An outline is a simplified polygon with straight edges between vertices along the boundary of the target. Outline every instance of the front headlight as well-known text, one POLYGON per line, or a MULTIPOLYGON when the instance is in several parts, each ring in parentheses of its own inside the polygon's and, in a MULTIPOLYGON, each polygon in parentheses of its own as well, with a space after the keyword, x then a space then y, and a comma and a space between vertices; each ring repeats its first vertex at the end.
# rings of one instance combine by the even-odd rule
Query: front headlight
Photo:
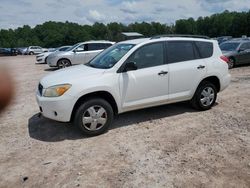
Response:
POLYGON ((46 97, 57 97, 62 96, 65 92, 71 88, 71 85, 69 84, 61 84, 63 85, 58 85, 50 87, 46 89, 45 90, 43 96, 46 97))

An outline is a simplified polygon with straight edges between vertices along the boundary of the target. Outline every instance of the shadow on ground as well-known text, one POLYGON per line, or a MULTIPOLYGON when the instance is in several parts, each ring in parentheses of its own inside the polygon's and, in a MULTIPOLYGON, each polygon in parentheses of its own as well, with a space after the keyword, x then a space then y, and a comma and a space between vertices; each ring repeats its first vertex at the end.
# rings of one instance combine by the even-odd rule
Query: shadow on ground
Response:
POLYGON ((48 68, 44 69, 44 71, 50 72, 58 70, 58 68, 48 68))
MULTIPOLYGON (((40 117, 38 113, 30 118, 28 123, 29 135, 33 138, 41 141, 50 142, 57 142, 65 140, 71 140, 87 138, 78 130, 78 128, 69 123, 62 123, 47 119, 48 118, 40 117)), ((140 110, 130 112, 122 114, 116 117, 110 129, 114 129, 122 127, 131 125, 136 126, 136 124, 140 123, 154 120, 179 115, 185 113, 190 113, 195 112, 188 103, 178 103, 176 104, 166 105, 158 107, 151 108, 140 110)))

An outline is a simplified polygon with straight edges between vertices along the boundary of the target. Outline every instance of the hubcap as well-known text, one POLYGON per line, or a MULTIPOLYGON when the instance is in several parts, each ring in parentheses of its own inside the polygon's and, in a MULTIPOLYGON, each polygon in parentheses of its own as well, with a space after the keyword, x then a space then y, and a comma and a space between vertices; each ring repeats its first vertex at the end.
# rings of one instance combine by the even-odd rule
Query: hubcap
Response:
POLYGON ((213 102, 215 97, 215 93, 213 88, 209 87, 207 87, 202 91, 200 101, 202 105, 206 107, 211 105, 213 102))
POLYGON ((234 61, 231 59, 229 59, 228 65, 229 69, 230 69, 234 67, 234 61))
POLYGON ((61 60, 59 63, 59 68, 65 68, 69 66, 69 62, 66 60, 61 60))
POLYGON ((85 128, 90 131, 95 131, 100 129, 104 126, 107 121, 107 113, 105 109, 103 107, 95 105, 88 108, 83 114, 82 120, 84 128, 85 128))

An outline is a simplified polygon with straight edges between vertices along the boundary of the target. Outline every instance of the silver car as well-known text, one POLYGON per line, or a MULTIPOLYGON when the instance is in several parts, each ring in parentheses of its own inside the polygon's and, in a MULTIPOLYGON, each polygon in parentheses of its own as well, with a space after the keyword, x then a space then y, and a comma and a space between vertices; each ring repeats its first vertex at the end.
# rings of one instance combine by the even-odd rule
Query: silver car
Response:
POLYGON ((25 55, 29 55, 40 54, 41 53, 48 52, 48 49, 40 47, 41 46, 31 46, 27 47, 27 49, 25 53, 25 55))
POLYGON ((52 49, 51 49, 47 52, 42 53, 37 55, 36 58, 36 62, 37 60, 36 64, 38 64, 47 63, 47 59, 49 55, 53 53, 57 52, 61 51, 59 52, 65 51, 72 46, 63 46, 58 48, 52 49))
POLYGON ((52 54, 49 55, 47 59, 47 63, 50 67, 54 67, 63 68, 76 64, 86 64, 98 54, 105 49, 113 45, 114 43, 115 42, 107 41, 87 41, 89 42, 84 42, 76 44, 64 52, 56 52, 52 54))

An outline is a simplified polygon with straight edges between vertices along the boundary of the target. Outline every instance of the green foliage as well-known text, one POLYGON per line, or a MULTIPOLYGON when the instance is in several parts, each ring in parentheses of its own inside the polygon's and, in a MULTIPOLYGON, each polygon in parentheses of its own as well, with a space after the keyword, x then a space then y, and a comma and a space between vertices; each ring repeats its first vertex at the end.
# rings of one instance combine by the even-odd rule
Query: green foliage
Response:
POLYGON ((0 30, 0 47, 20 47, 32 45, 39 45, 43 47, 56 47, 64 45, 72 45, 79 42, 90 40, 105 40, 118 41, 122 40, 121 32, 138 32, 147 37, 164 34, 171 34, 175 33, 180 34, 193 34, 206 35, 212 37, 227 35, 231 35, 234 37, 239 37, 243 35, 250 35, 250 11, 246 12, 234 12, 224 11, 223 13, 211 15, 210 17, 199 17, 196 21, 192 18, 177 20, 175 25, 168 25, 155 22, 149 23, 145 22, 139 23, 136 22, 128 25, 114 22, 106 25, 102 23, 96 23, 92 26, 88 25, 80 25, 75 23, 71 23, 67 21, 65 23, 59 22, 46 22, 33 28, 27 25, 25 25, 14 30, 11 29, 7 30, 4 29, 0 30))

